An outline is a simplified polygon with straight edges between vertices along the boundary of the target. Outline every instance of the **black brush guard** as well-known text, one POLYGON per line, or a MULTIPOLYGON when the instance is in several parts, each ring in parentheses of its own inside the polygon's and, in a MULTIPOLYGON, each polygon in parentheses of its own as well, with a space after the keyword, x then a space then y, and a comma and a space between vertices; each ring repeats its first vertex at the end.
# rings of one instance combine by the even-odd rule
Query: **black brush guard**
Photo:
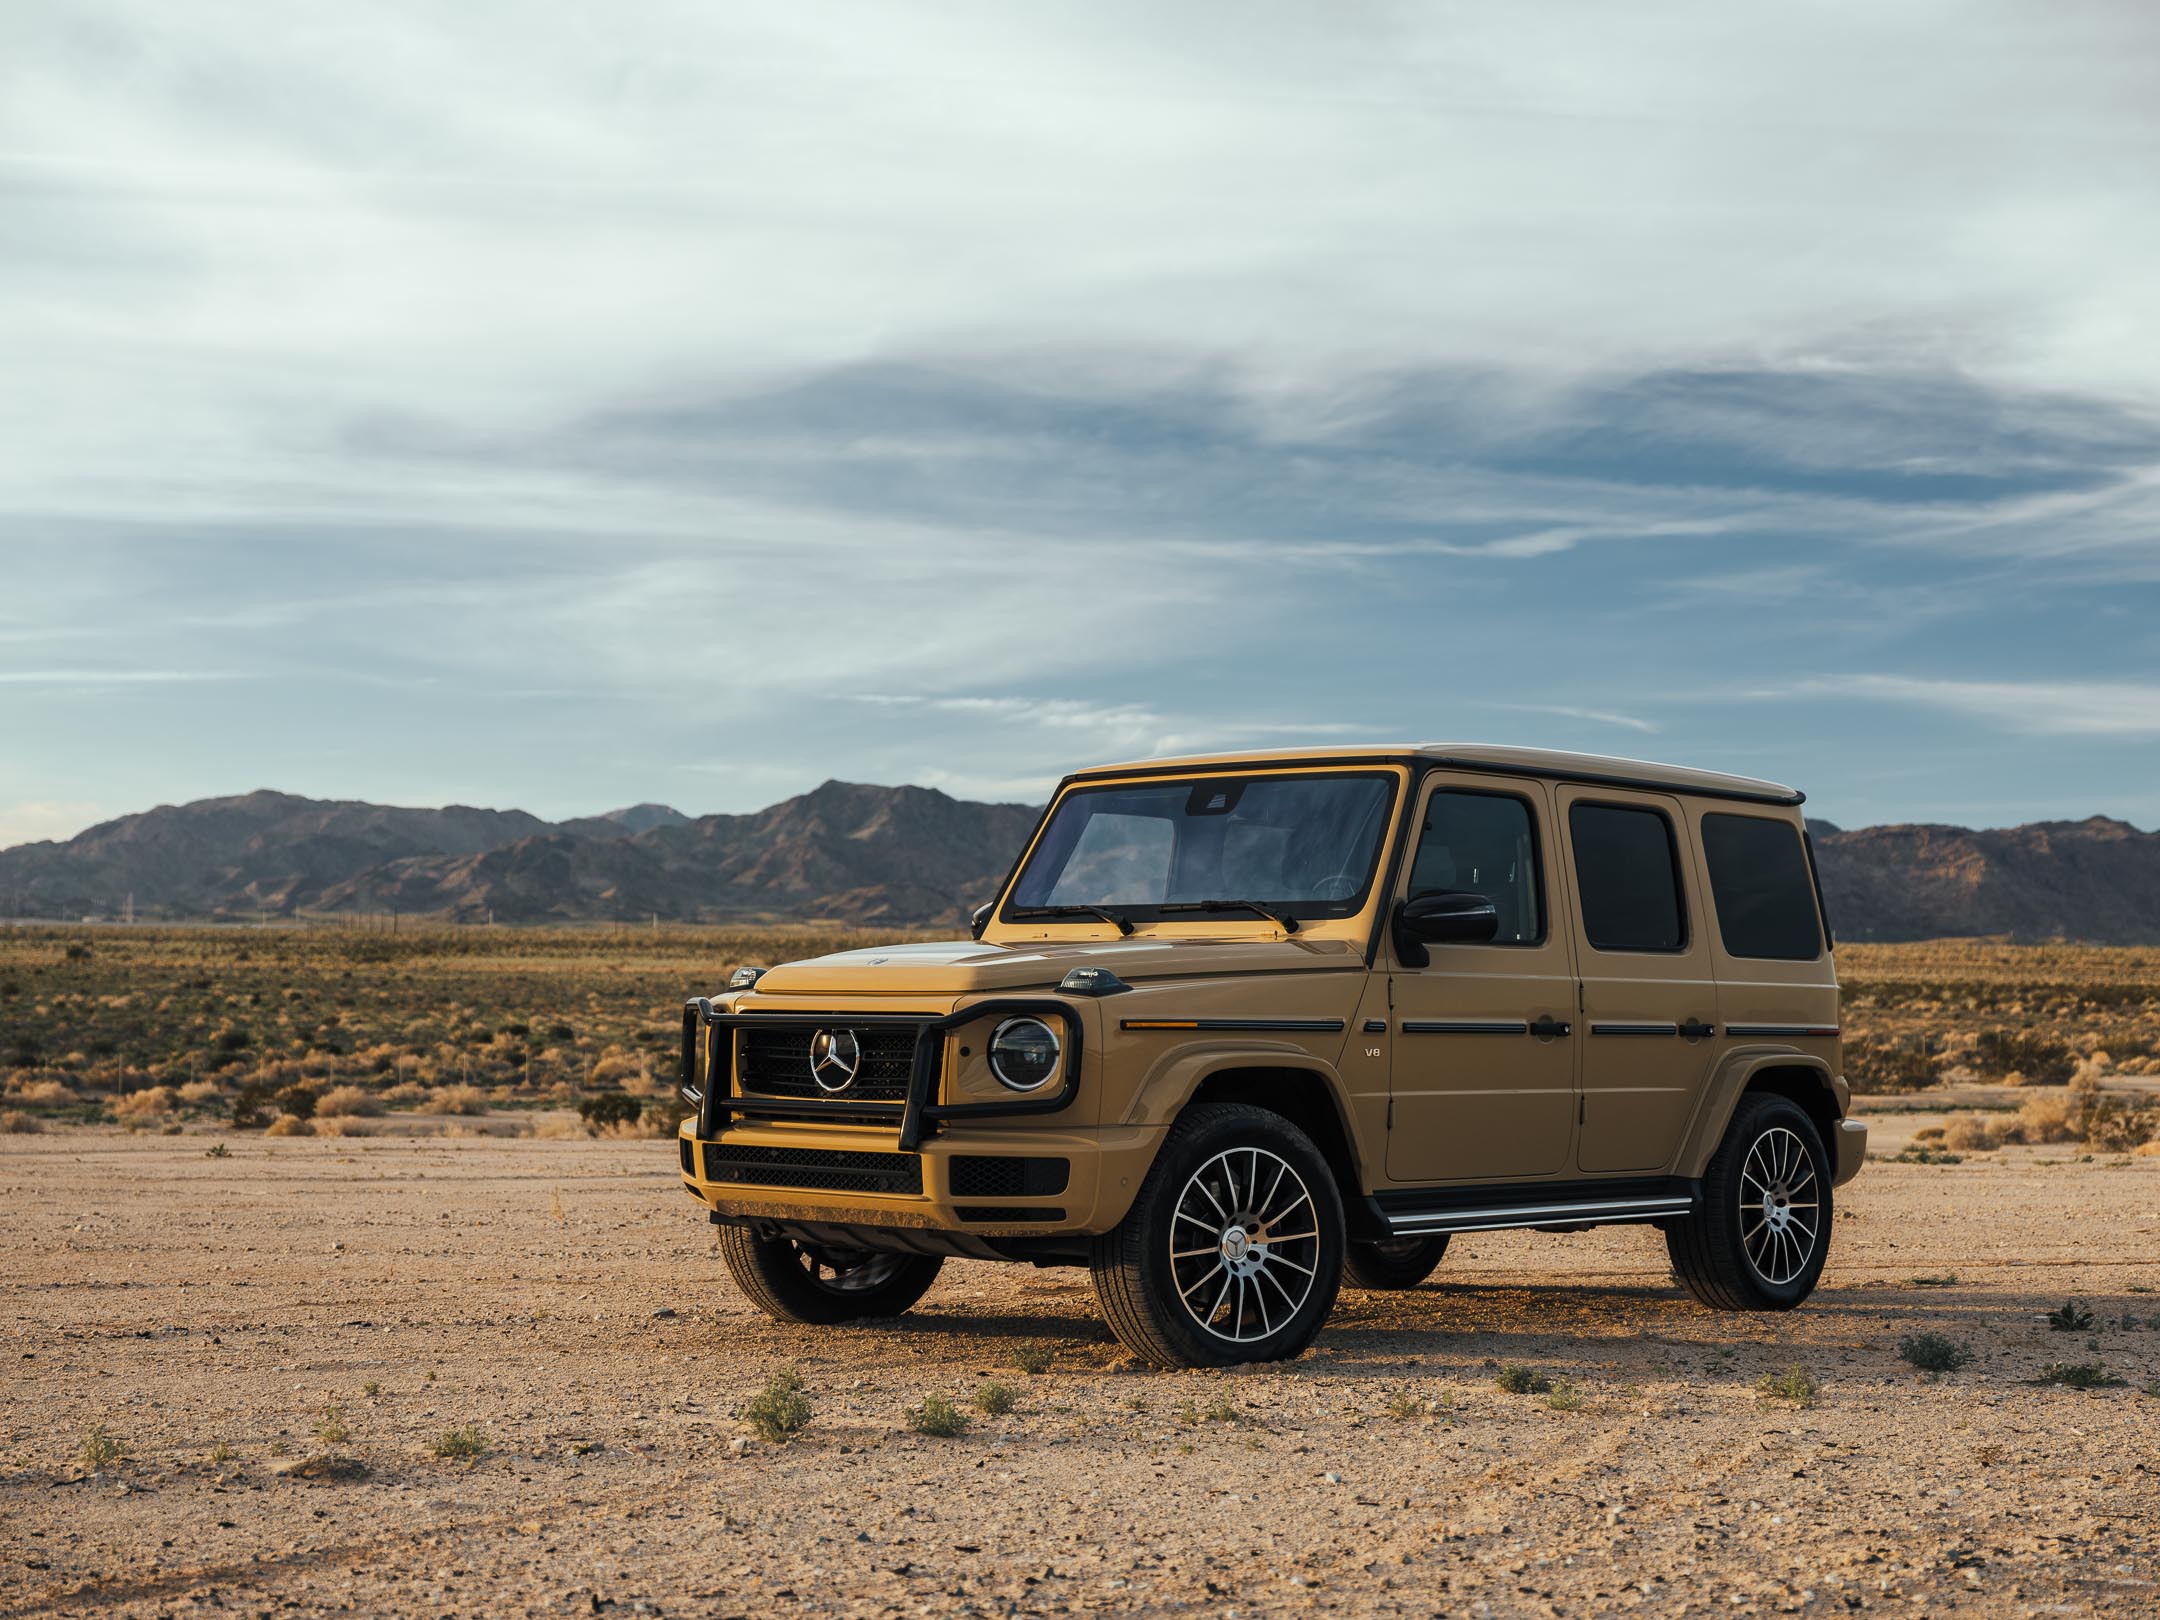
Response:
POLYGON ((741 1013, 716 1011, 708 997, 687 1000, 683 1012, 680 1081, 684 1094, 699 1107, 697 1135, 707 1141, 718 1136, 727 1117, 854 1121, 898 1126, 898 1148, 911 1152, 944 1121, 963 1118, 1049 1113, 1068 1107, 1078 1091, 1082 1045, 1081 1019, 1071 1003, 1046 997, 988 1000, 947 1015, 850 1015, 784 1011, 741 1013), (753 1097, 735 1092, 735 1029, 776 1024, 857 1029, 910 1029, 916 1035, 905 1100, 899 1104, 832 1098, 753 1097), (942 1077, 945 1037, 951 1030, 983 1020, 1027 1015, 1058 1018, 1063 1030, 1063 1079, 1057 1091, 1047 1094, 1017 1094, 1009 1101, 950 1104, 934 1103, 942 1077))

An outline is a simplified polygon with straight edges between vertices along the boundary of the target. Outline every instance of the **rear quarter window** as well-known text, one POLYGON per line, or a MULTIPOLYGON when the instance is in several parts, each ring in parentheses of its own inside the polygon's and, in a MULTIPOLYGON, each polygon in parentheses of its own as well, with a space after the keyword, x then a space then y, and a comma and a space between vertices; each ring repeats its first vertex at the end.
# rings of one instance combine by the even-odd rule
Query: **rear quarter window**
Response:
POLYGON ((1714 812, 1701 817, 1701 833, 1719 931, 1728 956, 1780 960, 1814 960, 1821 954, 1822 938, 1807 859, 1798 827, 1785 820, 1714 812))

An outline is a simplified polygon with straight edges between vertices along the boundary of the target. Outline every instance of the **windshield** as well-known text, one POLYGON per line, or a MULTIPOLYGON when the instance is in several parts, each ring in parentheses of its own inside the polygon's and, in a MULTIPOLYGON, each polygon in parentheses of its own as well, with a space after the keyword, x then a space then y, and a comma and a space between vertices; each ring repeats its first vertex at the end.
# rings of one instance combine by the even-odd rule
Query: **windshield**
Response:
POLYGON ((1236 903, 1258 903, 1291 918, 1343 917, 1357 912, 1369 887, 1393 796, 1394 778, 1384 773, 1188 778, 1072 790, 1061 800, 1013 889, 1004 918, 1039 908, 1101 907, 1129 920, 1160 920, 1164 909, 1178 912, 1221 901, 1226 915, 1235 915, 1236 903))

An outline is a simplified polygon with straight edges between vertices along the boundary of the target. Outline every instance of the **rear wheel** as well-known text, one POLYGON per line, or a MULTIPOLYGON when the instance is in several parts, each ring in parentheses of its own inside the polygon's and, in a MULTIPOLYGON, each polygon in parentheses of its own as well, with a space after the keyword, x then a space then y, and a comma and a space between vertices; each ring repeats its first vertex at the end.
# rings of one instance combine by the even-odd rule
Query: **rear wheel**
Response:
POLYGON ((1448 1246, 1448 1233, 1348 1243, 1342 1271, 1346 1285, 1367 1290, 1394 1291, 1413 1289, 1425 1280, 1439 1264, 1448 1246))
POLYGON ((790 1238, 760 1236, 750 1228, 730 1225, 718 1228, 721 1256, 738 1288, 756 1306, 778 1320, 820 1325, 901 1314, 913 1306, 933 1284, 943 1263, 940 1257, 904 1254, 806 1244, 790 1238))
POLYGON ((1702 1205, 1694 1215, 1667 1225, 1668 1249, 1676 1276, 1700 1303, 1726 1310, 1786 1310, 1799 1305, 1813 1291, 1826 1261, 1833 1213, 1831 1166, 1814 1121, 1797 1104, 1776 1095, 1754 1094, 1743 1098, 1702 1182, 1702 1205))
POLYGON ((1340 1196, 1326 1162, 1309 1137, 1277 1113, 1245 1105, 1209 1104, 1188 1109, 1173 1126, 1121 1226, 1092 1241, 1091 1265, 1102 1310, 1119 1339, 1137 1356, 1165 1367, 1217 1366, 1294 1357, 1310 1344, 1332 1308, 1343 1266, 1343 1223, 1340 1196))

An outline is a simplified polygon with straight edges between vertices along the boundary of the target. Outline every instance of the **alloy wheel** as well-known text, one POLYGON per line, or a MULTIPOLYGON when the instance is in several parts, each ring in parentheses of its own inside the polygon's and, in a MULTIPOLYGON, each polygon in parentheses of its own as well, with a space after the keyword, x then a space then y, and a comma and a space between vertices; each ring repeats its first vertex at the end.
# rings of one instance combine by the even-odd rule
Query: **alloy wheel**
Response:
POLYGON ((1184 1310, 1201 1329, 1218 1340, 1242 1344, 1265 1338, 1293 1320, 1313 1292, 1320 1250, 1318 1213, 1306 1183, 1285 1159, 1262 1147, 1236 1147, 1214 1155, 1188 1179, 1177 1200, 1168 1238, 1172 1277, 1184 1310))
POLYGON ((1776 1286, 1788 1285, 1806 1269, 1817 1249, 1822 1228, 1820 1186, 1812 1153, 1795 1132, 1781 1124, 1763 1132, 1750 1147, 1741 1169, 1740 1212, 1743 1247, 1751 1266, 1764 1281, 1776 1286))

